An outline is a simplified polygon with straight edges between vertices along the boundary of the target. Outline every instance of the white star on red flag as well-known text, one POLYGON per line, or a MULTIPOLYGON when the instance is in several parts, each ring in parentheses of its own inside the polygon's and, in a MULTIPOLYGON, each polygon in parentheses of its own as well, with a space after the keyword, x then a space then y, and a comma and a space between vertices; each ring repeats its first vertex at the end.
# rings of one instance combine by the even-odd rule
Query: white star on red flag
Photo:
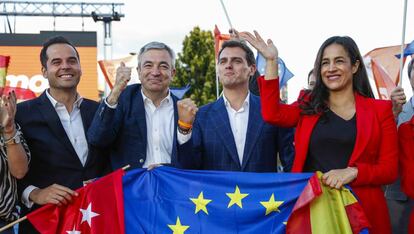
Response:
POLYGON ((85 221, 87 221, 87 222, 91 228, 91 219, 99 215, 99 214, 92 211, 92 205, 90 202, 87 208, 88 209, 80 209, 81 213, 82 213, 82 217, 81 224, 85 221))
POLYGON ((81 232, 76 230, 74 225, 73 230, 69 231, 67 231, 66 230, 67 234, 81 234, 81 232))

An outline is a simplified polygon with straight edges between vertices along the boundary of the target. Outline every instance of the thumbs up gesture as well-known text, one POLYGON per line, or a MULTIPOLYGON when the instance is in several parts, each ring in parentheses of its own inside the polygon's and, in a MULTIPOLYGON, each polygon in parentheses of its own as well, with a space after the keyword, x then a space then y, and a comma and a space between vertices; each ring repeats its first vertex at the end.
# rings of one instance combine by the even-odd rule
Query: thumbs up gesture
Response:
POLYGON ((117 68, 116 75, 116 80, 113 88, 110 94, 107 99, 108 104, 110 105, 114 105, 118 103, 118 99, 123 90, 125 89, 128 83, 131 78, 131 67, 126 67, 124 62, 121 62, 120 66, 117 68))

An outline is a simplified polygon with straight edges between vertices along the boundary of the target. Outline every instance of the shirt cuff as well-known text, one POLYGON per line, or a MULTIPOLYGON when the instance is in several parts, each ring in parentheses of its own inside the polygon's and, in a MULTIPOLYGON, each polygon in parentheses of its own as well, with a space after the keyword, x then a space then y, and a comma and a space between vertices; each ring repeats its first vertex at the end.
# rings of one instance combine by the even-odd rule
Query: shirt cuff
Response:
POLYGON ((30 201, 29 196, 32 191, 36 189, 38 189, 38 187, 31 185, 30 185, 24 189, 21 200, 22 200, 22 202, 26 207, 30 209, 33 206, 34 202, 32 201, 30 201))
POLYGON ((116 109, 116 108, 118 104, 119 103, 113 104, 115 105, 111 105, 107 102, 107 98, 104 98, 104 102, 106 105, 107 106, 112 109, 116 109))
POLYGON ((181 133, 177 130, 177 138, 179 145, 186 144, 184 143, 188 142, 191 138, 192 133, 191 132, 185 135, 181 133))

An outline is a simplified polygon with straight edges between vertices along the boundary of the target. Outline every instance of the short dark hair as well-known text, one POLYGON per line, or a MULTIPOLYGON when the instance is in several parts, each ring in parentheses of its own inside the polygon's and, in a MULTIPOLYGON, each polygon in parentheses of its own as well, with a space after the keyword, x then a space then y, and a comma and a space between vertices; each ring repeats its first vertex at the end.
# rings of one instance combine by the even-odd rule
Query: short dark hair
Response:
POLYGON ((243 42, 236 40, 228 40, 230 41, 225 41, 222 45, 222 46, 218 54, 218 58, 220 58, 220 56, 223 50, 228 47, 230 48, 234 48, 237 47, 242 49, 246 53, 246 57, 245 57, 249 66, 257 64, 256 63, 256 62, 253 51, 243 42))
POLYGON ((407 67, 408 77, 410 80, 412 69, 413 71, 414 61, 413 63, 414 59, 411 59, 411 60, 408 65, 407 67))
POLYGON ((77 57, 80 62, 80 57, 78 52, 76 48, 69 40, 62 36, 57 36, 55 37, 49 38, 43 45, 43 47, 40 53, 40 59, 42 67, 47 68, 47 62, 48 58, 47 54, 47 50, 51 45, 58 44, 66 44, 74 48, 77 57))

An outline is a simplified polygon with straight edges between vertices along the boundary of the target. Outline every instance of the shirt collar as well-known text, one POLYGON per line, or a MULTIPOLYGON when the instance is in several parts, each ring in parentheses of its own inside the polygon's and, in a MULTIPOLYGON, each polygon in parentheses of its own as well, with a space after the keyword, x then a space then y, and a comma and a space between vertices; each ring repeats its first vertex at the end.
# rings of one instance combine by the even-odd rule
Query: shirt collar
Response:
MULTIPOLYGON (((247 107, 249 104, 250 97, 250 93, 249 91, 243 103, 242 107, 247 107)), ((224 94, 223 92, 223 98, 225 106, 228 107, 232 108, 228 100, 224 94)))
MULTIPOLYGON (((169 104, 173 103, 173 100, 172 99, 170 90, 168 90, 168 93, 166 97, 160 102, 160 106, 164 104, 164 103, 169 104)), ((142 89, 141 88, 141 92, 144 102, 144 103, 148 103, 149 102, 153 104, 154 104, 152 100, 143 93, 142 89)))
MULTIPOLYGON (((48 88, 46 91, 46 95, 47 97, 50 101, 53 107, 55 108, 60 104, 62 105, 62 103, 60 103, 55 99, 50 95, 49 90, 48 88)), ((73 106, 79 108, 80 108, 81 104, 83 100, 83 96, 82 98, 77 92, 75 101, 73 105, 73 106)))

